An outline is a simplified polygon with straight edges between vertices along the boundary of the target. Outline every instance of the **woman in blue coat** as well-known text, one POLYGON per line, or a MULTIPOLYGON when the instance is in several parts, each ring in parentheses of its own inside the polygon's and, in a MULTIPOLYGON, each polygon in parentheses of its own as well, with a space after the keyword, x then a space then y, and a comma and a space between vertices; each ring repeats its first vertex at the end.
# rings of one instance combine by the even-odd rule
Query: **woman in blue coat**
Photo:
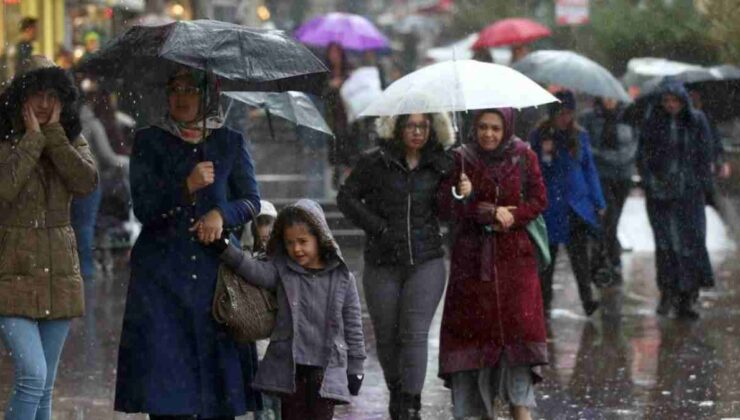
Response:
MULTIPOLYGON (((167 86, 169 113, 162 123, 137 131, 130 166, 130 175, 134 212, 144 227, 132 251, 130 279, 119 352, 115 406, 116 411, 149 413, 151 419, 231 419, 257 407, 259 397, 250 390, 248 382, 256 367, 255 346, 238 346, 224 329, 212 319, 211 309, 219 262, 218 256, 201 244, 216 241, 224 229, 241 226, 259 211, 259 195, 252 161, 241 135, 207 118, 208 128, 203 137, 202 124, 205 113, 200 111, 202 74, 181 69, 171 77, 167 86)), ((213 97, 211 103, 218 107, 213 97)))
POLYGON ((561 91, 555 95, 561 102, 548 106, 549 118, 539 125, 530 136, 530 142, 539 159, 547 190, 548 206, 544 213, 549 238, 552 261, 549 267, 540 274, 545 311, 549 312, 552 296, 552 285, 555 263, 559 245, 565 245, 578 286, 579 295, 585 313, 590 316, 600 305, 593 297, 588 249, 590 235, 600 230, 599 218, 606 206, 594 161, 587 132, 575 124, 574 115, 576 106, 574 94, 569 91, 561 91))

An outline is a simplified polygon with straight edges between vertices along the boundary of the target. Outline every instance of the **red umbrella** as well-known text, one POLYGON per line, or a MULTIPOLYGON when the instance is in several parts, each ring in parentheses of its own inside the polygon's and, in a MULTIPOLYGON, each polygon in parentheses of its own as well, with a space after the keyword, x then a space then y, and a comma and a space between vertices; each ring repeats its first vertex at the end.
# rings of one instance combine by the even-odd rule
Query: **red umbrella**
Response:
POLYGON ((521 18, 511 18, 501 20, 483 29, 479 34, 478 39, 473 46, 472 49, 488 48, 505 45, 520 44, 531 42, 538 39, 550 36, 551 32, 549 28, 529 19, 521 18))

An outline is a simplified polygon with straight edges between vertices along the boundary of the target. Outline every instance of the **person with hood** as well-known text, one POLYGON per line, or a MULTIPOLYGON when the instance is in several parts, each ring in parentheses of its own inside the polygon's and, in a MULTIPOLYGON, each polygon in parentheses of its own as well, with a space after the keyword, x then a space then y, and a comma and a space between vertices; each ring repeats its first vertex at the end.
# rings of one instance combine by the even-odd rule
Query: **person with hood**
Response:
POLYGON ((445 270, 439 222, 437 215, 436 194, 439 185, 452 169, 452 161, 445 151, 455 141, 449 117, 445 114, 411 114, 378 119, 378 135, 385 143, 363 155, 339 192, 337 200, 340 209, 348 219, 364 230, 367 236, 365 245, 363 282, 365 296, 375 333, 378 356, 390 394, 389 411, 392 419, 420 419, 422 389, 426 374, 429 328, 445 287, 445 270))
POLYGON ((320 205, 312 200, 303 199, 279 212, 268 246, 268 260, 256 259, 224 239, 217 241, 213 246, 220 254, 221 260, 249 283, 276 292, 278 306, 276 320, 265 357, 261 362, 252 386, 256 389, 277 395, 281 398, 281 416, 283 420, 332 420, 335 405, 350 403, 350 395, 358 395, 364 375, 363 364, 366 357, 360 304, 355 279, 342 257, 339 247, 332 235, 320 205))
POLYGON ((80 197, 90 193, 97 187, 97 171, 88 145, 80 134, 81 127, 76 105, 77 90, 64 71, 42 56, 32 56, 27 63, 26 72, 15 77, 0 97, 0 199, 0 337, 12 360, 15 372, 15 381, 5 414, 7 420, 49 420, 51 416, 52 395, 59 359, 72 319, 84 315, 83 287, 74 234, 70 221, 70 202, 73 196, 80 197))
POLYGON ((231 419, 261 406, 260 396, 250 389, 246 373, 256 370, 256 352, 254 345, 238 346, 225 329, 214 320, 211 311, 219 263, 218 255, 204 245, 217 241, 225 230, 241 226, 260 210, 259 193, 254 173, 253 163, 242 135, 221 125, 221 119, 212 114, 217 111, 217 92, 211 92, 203 109, 203 87, 211 83, 202 72, 184 68, 172 74, 167 84, 168 113, 161 123, 136 132, 130 166, 130 179, 134 214, 142 224, 142 230, 131 252, 131 271, 119 349, 114 407, 116 411, 148 413, 151 419, 231 419))
POLYGON ((577 284, 579 294, 584 312, 589 316, 599 308, 599 302, 593 297, 590 259, 588 253, 590 238, 601 234, 599 219, 604 213, 606 206, 590 146, 590 139, 588 133, 576 124, 574 116, 576 107, 575 95, 569 91, 560 91, 554 95, 561 101, 548 105, 548 117, 530 134, 530 144, 538 157, 547 189, 548 206, 544 213, 549 238, 552 263, 541 274, 542 293, 545 311, 549 314, 552 298, 552 285, 559 244, 565 244, 577 284))
POLYGON ((599 98, 595 101, 593 109, 583 114, 580 119, 581 126, 589 133, 594 160, 600 179, 601 186, 606 200, 606 211, 604 216, 603 237, 600 248, 604 248, 605 253, 609 267, 601 267, 606 270, 607 278, 611 277, 618 283, 622 282, 621 263, 621 253, 622 249, 617 236, 617 229, 620 216, 624 205, 632 187, 632 176, 635 172, 635 163, 638 140, 635 128, 623 119, 625 105, 612 98, 599 98))
POLYGON ((711 182, 711 167, 713 155, 713 140, 709 125, 703 113, 693 109, 688 95, 682 84, 668 78, 659 88, 657 97, 660 101, 653 106, 642 127, 637 159, 638 169, 642 177, 647 203, 647 209, 656 244, 656 277, 661 296, 657 311, 661 315, 668 315, 673 308, 679 318, 697 319, 700 315, 692 308, 701 287, 713 287, 714 281, 706 244, 705 190, 707 182, 711 182))
POLYGON ((508 108, 483 110, 475 112, 468 142, 454 151, 455 169, 438 190, 440 214, 451 222, 452 250, 449 282, 445 299, 440 338, 439 375, 452 390, 453 418, 460 419, 476 416, 483 418, 497 418, 493 402, 497 396, 509 404, 514 419, 530 419, 530 407, 535 407, 533 384, 541 379, 538 367, 548 363, 544 314, 537 268, 536 251, 525 227, 543 212, 547 205, 547 198, 537 158, 529 146, 514 135, 514 109, 508 108), (452 187, 459 196, 453 197, 452 187))

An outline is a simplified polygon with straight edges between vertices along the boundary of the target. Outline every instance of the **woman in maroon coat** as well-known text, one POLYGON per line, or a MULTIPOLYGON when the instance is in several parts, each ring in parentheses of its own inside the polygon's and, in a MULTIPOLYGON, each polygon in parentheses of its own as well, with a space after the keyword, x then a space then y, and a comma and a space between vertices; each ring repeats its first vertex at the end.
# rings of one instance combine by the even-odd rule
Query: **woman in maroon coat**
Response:
POLYGON ((540 286, 537 272, 536 251, 524 227, 546 209, 547 198, 537 158, 528 145, 513 135, 515 112, 511 109, 482 110, 474 118, 469 143, 454 151, 456 168, 453 174, 440 188, 438 195, 440 216, 451 221, 453 240, 450 274, 441 329, 440 358, 440 375, 452 390, 454 418, 478 416, 495 418, 493 399, 497 396, 509 404, 515 419, 530 419, 529 408, 535 406, 533 386, 540 378, 536 368, 547 363, 546 332, 540 286), (457 198, 450 192, 455 185, 457 198))

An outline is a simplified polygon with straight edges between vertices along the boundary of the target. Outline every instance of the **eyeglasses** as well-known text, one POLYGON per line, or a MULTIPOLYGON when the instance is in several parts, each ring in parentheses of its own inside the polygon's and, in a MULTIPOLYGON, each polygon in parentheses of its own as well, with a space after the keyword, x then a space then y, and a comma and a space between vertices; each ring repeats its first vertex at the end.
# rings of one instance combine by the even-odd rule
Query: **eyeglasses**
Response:
POLYGON ((408 132, 410 132, 414 133, 418 130, 420 132, 424 132, 429 131, 430 127, 429 123, 424 122, 426 123, 407 123, 404 125, 404 129, 408 132))
POLYGON ((201 89, 197 87, 191 86, 168 86, 166 90, 168 95, 197 95, 201 93, 201 89))

